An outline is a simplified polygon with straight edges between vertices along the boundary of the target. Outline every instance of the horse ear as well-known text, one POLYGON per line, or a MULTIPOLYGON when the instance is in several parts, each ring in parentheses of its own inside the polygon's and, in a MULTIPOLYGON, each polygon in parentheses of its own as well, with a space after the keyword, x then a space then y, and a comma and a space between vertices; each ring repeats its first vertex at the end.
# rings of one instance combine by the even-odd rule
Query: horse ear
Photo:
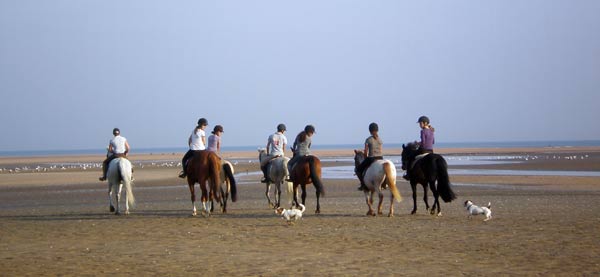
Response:
POLYGON ((406 148, 405 144, 402 144, 402 148, 405 149, 406 149, 406 148))
POLYGON ((354 153, 357 154, 358 154, 358 150, 354 149, 354 153))

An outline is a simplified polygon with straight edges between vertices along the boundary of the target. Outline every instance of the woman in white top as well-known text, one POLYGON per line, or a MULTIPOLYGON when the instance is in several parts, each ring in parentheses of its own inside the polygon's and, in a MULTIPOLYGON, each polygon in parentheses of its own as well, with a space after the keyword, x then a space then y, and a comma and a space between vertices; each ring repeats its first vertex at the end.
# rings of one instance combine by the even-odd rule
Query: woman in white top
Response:
POLYGON ((187 176, 185 171, 186 169, 187 162, 193 155, 195 151, 206 150, 206 135, 204 130, 208 125, 208 121, 204 118, 200 118, 197 125, 194 129, 188 140, 189 149, 184 156, 182 160, 182 166, 183 170, 180 172, 179 177, 184 178, 187 176))
POLYGON ((114 128, 113 133, 114 137, 110 140, 108 148, 107 158, 103 162, 102 169, 104 174, 98 180, 102 181, 106 180, 106 176, 109 162, 114 159, 120 157, 126 157, 130 149, 129 145, 125 137, 120 136, 120 132, 119 128, 114 128))

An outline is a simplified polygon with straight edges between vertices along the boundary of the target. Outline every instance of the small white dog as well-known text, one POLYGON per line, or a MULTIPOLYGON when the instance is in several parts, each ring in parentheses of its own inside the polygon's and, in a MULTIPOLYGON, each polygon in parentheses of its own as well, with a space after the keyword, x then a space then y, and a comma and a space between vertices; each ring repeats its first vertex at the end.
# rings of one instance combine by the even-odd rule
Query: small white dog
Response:
POLYGON ((281 215, 283 219, 285 219, 289 225, 290 224, 291 224, 297 220, 302 218, 303 212, 305 211, 305 207, 303 204, 299 204, 301 208, 300 210, 295 208, 289 209, 281 208, 281 207, 276 209, 274 213, 281 215))
POLYGON ((466 207, 468 214, 469 212, 469 217, 477 215, 485 215, 485 217, 484 221, 488 221, 492 218, 491 203, 492 202, 489 202, 487 207, 480 207, 476 205, 473 204, 472 201, 469 200, 465 201, 464 206, 466 207))

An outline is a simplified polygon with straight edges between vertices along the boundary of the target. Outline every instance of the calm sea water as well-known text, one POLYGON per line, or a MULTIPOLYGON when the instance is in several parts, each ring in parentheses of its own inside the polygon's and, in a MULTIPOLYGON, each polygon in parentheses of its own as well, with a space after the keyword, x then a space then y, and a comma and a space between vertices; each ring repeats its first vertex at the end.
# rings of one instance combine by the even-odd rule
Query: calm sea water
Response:
MULTIPOLYGON (((436 143, 435 148, 502 148, 525 147, 567 147, 590 146, 600 146, 600 140, 587 140, 583 141, 524 141, 502 142, 472 142, 436 143)), ((67 155, 105 154, 106 149, 97 149, 63 150, 46 150, 24 151, 0 151, 0 157, 23 157, 42 156, 67 155)), ((167 147, 165 148, 137 148, 133 149, 132 153, 179 153, 187 151, 187 147, 167 147)), ((337 145, 313 145, 312 149, 360 149, 364 145, 356 144, 341 144, 337 145)), ((226 146, 222 148, 223 152, 246 151, 253 151, 265 145, 257 145, 255 146, 226 146)), ((387 148, 401 148, 402 143, 392 143, 384 145, 387 148)))

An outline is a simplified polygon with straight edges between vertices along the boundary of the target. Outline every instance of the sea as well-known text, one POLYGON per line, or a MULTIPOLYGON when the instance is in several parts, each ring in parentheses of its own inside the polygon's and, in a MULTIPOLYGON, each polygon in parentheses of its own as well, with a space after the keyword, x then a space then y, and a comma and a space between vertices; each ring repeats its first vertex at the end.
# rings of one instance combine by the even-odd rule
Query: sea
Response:
MULTIPOLYGON (((600 140, 575 140, 571 141, 518 141, 496 142, 442 142, 434 144, 436 148, 507 148, 530 147, 572 147, 595 146, 600 146, 600 140)), ((0 150, 0 157, 29 157, 67 155, 87 155, 106 154, 105 148, 98 148, 96 149, 56 150, 29 150, 11 151, 13 150, 4 151, 0 150)), ((182 153, 187 151, 187 147, 159 147, 155 148, 133 148, 131 154, 147 154, 170 153, 182 153)), ((331 144, 327 145, 313 145, 312 148, 316 150, 323 149, 333 150, 340 149, 360 149, 365 146, 359 144, 331 144)), ((225 152, 248 151, 254 151, 259 148, 264 148, 264 145, 255 145, 253 146, 224 146, 221 151, 225 152)), ((402 147, 402 143, 388 143, 384 146, 390 149, 402 147)))

